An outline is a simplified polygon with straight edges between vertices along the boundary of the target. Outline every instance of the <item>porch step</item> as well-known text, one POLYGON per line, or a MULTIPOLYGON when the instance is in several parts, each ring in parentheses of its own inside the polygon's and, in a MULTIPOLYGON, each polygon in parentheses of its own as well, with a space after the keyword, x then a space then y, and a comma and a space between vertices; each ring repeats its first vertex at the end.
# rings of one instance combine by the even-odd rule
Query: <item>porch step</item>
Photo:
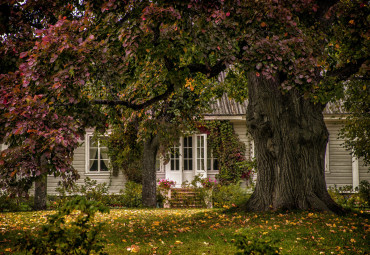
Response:
POLYGON ((199 192, 193 189, 181 188, 174 188, 172 189, 171 190, 171 199, 169 200, 171 209, 172 208, 200 208, 204 207, 204 204, 200 196, 199 192))

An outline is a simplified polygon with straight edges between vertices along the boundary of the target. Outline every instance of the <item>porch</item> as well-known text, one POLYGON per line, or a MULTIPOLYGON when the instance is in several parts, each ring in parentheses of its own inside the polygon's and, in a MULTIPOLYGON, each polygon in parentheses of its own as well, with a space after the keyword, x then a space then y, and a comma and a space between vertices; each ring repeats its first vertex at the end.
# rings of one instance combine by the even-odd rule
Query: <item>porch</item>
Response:
POLYGON ((211 149, 208 142, 208 138, 207 134, 196 134, 184 137, 180 137, 179 144, 171 148, 168 162, 166 162, 162 159, 157 160, 157 179, 165 179, 175 181, 175 188, 180 189, 183 184, 189 184, 193 181, 195 176, 198 176, 202 178, 208 178, 215 179, 215 177, 219 172, 218 168, 219 166, 217 158, 213 157, 211 149))

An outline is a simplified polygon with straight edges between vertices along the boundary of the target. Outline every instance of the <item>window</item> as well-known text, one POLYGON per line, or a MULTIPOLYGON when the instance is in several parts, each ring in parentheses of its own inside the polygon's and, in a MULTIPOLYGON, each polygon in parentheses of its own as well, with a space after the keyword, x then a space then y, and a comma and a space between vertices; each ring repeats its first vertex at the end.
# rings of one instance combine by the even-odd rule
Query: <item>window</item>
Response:
POLYGON ((192 142, 193 140, 191 136, 183 138, 183 157, 184 171, 192 171, 193 169, 193 151, 192 153, 193 147, 192 142))
POLYGON ((94 137, 90 135, 88 138, 88 172, 93 173, 108 172, 109 170, 108 165, 109 167, 108 149, 106 143, 107 137, 105 136, 101 136, 97 139, 94 137))
POLYGON ((179 146, 175 146, 171 149, 170 160, 170 170, 173 171, 179 171, 180 169, 180 148, 179 146))
POLYGON ((197 153, 196 157, 197 163, 197 170, 205 170, 205 135, 198 135, 196 136, 197 140, 197 153))
POLYGON ((215 171, 219 170, 218 161, 218 159, 214 157, 213 156, 212 149, 210 145, 209 139, 207 136, 207 171, 215 171))

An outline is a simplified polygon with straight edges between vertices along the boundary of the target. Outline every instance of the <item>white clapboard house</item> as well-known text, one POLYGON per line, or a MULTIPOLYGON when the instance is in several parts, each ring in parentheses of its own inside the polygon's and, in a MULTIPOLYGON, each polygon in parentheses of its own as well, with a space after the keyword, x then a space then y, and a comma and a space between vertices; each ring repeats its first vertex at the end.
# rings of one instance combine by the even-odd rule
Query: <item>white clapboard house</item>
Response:
MULTIPOLYGON (((217 160, 213 159, 207 144, 207 134, 197 133, 186 137, 182 137, 178 146, 173 149, 178 153, 173 154, 168 162, 164 165, 164 161, 158 160, 157 169, 157 179, 166 179, 175 181, 178 187, 185 181, 190 181, 197 175, 213 178, 218 174, 218 167, 217 160)), ((367 167, 363 165, 362 161, 352 157, 350 153, 342 145, 344 141, 337 137, 345 117, 340 108, 335 105, 329 105, 324 112, 324 119, 328 129, 330 136, 326 151, 325 174, 327 186, 331 186, 335 185, 338 187, 349 185, 357 187, 362 180, 370 181, 370 174, 367 167)), ((110 193, 117 193, 124 188, 125 178, 121 171, 115 177, 109 167, 109 160, 107 152, 107 148, 100 143, 92 141, 93 131, 91 130, 86 133, 85 139, 82 144, 75 152, 73 166, 79 171, 80 179, 76 182, 81 185, 87 177, 100 183, 104 182, 108 184, 110 193)), ((226 120, 230 121, 241 141, 245 143, 247 151, 246 155, 249 159, 253 157, 253 141, 248 134, 246 127, 246 112, 247 102, 239 104, 225 95, 212 106, 212 113, 204 115, 206 120, 226 120)), ((49 175, 48 180, 48 194, 56 194, 55 190, 58 184, 59 179, 49 175)), ((0 149, 5 149, 3 144, 0 149)))

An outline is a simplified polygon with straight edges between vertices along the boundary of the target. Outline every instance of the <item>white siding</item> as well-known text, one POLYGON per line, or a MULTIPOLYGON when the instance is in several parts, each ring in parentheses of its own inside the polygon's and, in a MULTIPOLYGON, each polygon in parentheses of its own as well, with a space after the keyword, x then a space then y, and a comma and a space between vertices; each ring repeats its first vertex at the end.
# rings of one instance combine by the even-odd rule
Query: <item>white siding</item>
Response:
MULTIPOLYGON (((118 177, 112 176, 108 173, 98 174, 100 173, 94 174, 86 173, 86 147, 84 141, 81 146, 75 150, 73 164, 74 168, 79 172, 80 178, 76 183, 76 184, 80 185, 84 184, 85 177, 89 177, 90 179, 95 180, 99 183, 107 183, 109 186, 109 193, 119 193, 120 189, 124 189, 124 185, 126 181, 124 176, 120 170, 118 177)), ((56 178, 52 176, 48 176, 48 194, 58 194, 55 190, 58 185, 60 178, 56 178)))
POLYGON ((348 185, 352 185, 352 158, 350 152, 343 147, 344 140, 337 137, 342 126, 339 121, 335 121, 327 120, 326 123, 329 133, 329 172, 325 173, 327 186, 337 185, 338 187, 348 185))
POLYGON ((235 132, 238 136, 240 140, 241 141, 245 143, 246 147, 246 155, 247 159, 250 159, 251 153, 251 142, 252 140, 249 134, 247 134, 246 121, 244 120, 233 120, 231 122, 234 128, 235 132))

